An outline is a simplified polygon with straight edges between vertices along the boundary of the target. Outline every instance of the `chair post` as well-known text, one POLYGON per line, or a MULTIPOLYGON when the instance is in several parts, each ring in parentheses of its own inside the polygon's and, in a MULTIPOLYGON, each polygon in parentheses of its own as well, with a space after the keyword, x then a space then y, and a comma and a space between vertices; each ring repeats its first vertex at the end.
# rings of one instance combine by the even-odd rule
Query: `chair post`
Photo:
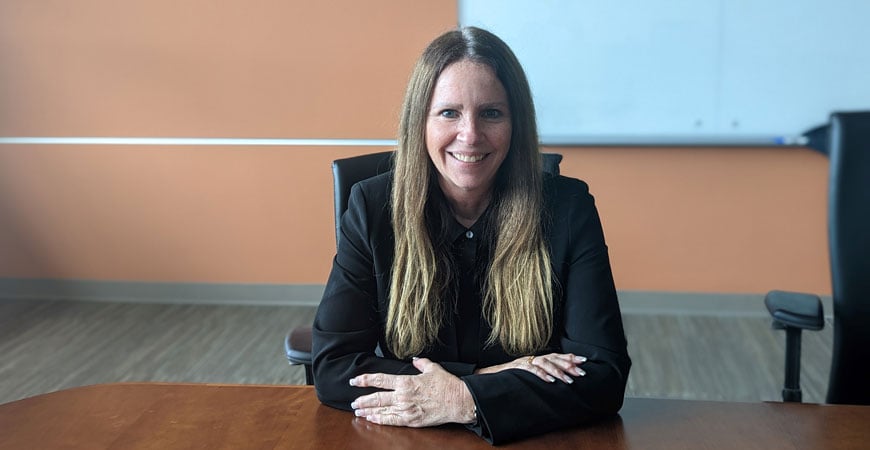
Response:
POLYGON ((801 346, 801 334, 802 330, 799 328, 785 326, 786 335, 785 366, 785 376, 784 387, 782 391, 782 397, 784 402, 802 402, 802 392, 800 386, 800 368, 801 346))
POLYGON ((304 365, 306 381, 307 386, 308 385, 313 385, 314 383, 313 369, 311 365, 309 364, 305 364, 307 365, 304 365))

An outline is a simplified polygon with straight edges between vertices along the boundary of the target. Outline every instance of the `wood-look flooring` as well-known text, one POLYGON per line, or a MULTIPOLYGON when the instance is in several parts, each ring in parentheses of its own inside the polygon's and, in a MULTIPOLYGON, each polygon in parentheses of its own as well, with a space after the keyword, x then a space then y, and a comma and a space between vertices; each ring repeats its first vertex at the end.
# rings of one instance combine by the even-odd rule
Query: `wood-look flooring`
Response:
MULTIPOLYGON (((291 327, 312 322, 314 306, 248 306, 117 303, 113 302, 0 300, 0 403, 76 386, 122 381, 150 381, 262 384, 302 384, 305 378, 301 367, 289 367, 284 356, 283 337, 291 327)), ((627 396, 736 401, 779 400, 783 375, 784 334, 771 329, 768 318, 729 315, 624 313, 624 318, 632 364, 627 396)), ((824 331, 804 333, 802 379, 805 402, 822 402, 830 363, 832 336, 830 322, 824 331)))

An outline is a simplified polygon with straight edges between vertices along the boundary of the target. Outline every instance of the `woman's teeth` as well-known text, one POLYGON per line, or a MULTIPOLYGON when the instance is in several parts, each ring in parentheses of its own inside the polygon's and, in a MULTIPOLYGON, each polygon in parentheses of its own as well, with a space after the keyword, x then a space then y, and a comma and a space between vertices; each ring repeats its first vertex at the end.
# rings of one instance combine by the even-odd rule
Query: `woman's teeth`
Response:
POLYGON ((461 161, 469 163, 477 162, 483 160, 486 156, 486 154, 477 154, 469 155, 465 154, 451 153, 453 157, 461 161))

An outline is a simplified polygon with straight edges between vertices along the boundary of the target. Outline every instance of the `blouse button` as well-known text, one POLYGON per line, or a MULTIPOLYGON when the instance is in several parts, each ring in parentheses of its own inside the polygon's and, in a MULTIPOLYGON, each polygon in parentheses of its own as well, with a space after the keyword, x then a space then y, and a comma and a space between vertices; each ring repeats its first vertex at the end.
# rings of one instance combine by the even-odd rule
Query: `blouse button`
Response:
POLYGON ((474 233, 470 230, 468 230, 465 234, 466 238, 469 239, 473 238, 474 237, 474 233))

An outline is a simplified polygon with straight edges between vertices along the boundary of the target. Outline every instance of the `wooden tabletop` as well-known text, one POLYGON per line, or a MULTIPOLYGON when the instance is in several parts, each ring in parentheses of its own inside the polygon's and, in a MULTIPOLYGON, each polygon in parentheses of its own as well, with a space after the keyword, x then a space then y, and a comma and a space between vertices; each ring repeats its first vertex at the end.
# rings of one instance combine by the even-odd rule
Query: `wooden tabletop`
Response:
MULTIPOLYGON (((160 449, 191 448, 214 449, 339 448, 364 449, 456 449, 493 448, 483 440, 458 425, 419 430, 371 425, 349 413, 323 406, 317 401, 312 387, 142 383, 127 383, 89 386, 56 392, 0 405, 0 449, 160 449)), ((582 427, 523 440, 504 447, 521 449, 632 448, 689 448, 693 449, 870 448, 870 407, 769 403, 739 403, 629 398, 618 417, 582 427)))

